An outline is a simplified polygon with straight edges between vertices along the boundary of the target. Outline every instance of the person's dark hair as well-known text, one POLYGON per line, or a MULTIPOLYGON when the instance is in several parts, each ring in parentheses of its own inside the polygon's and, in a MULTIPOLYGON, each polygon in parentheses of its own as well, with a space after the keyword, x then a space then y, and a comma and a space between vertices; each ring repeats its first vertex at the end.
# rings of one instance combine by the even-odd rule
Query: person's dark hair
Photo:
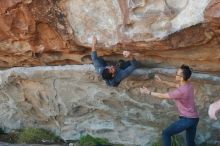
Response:
POLYGON ((105 80, 109 80, 113 78, 112 75, 112 73, 110 73, 108 68, 105 68, 102 73, 102 78, 105 80))
POLYGON ((187 81, 191 76, 192 72, 188 65, 183 65, 185 64, 181 65, 180 69, 183 71, 183 73, 182 71, 184 81, 187 81))

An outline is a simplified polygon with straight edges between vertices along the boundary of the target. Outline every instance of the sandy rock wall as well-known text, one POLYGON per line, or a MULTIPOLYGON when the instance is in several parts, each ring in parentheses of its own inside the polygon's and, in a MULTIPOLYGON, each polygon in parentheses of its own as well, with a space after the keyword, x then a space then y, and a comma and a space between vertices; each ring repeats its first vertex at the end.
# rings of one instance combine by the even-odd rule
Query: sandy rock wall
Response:
MULTIPOLYGON (((89 134, 95 136, 108 138, 111 142, 129 145, 135 145, 148 146, 155 140, 160 137, 162 129, 178 117, 175 105, 172 101, 166 100, 160 100, 148 95, 144 96, 140 94, 139 89, 142 85, 149 86, 153 91, 166 92, 173 89, 157 82, 152 77, 152 73, 158 73, 165 80, 173 81, 176 69, 166 69, 158 68, 153 70, 139 69, 134 72, 130 77, 122 82, 118 88, 107 87, 103 81, 95 74, 93 66, 87 65, 73 65, 75 66, 51 67, 16 68, 0 72, 1 79, 0 98, 0 120, 1 126, 4 130, 9 131, 26 127, 39 127, 48 129, 54 132, 65 140, 78 140, 82 135, 89 134)), ((194 73, 192 78, 193 84, 196 90, 196 102, 197 108, 200 114, 200 120, 196 140, 199 145, 204 142, 215 143, 220 143, 219 129, 220 125, 219 121, 211 121, 207 113, 209 104, 219 99, 220 84, 219 86, 220 79, 217 75, 211 77, 207 74, 194 73)))
POLYGON ((141 96, 138 89, 143 85, 151 85, 153 90, 165 92, 173 89, 157 84, 150 76, 154 73, 159 73, 164 79, 172 80, 175 72, 174 68, 182 64, 188 64, 193 68, 194 74, 192 80, 197 91, 196 96, 196 101, 201 117, 196 140, 198 144, 207 141, 213 143, 219 143, 219 121, 214 122, 209 120, 207 113, 208 105, 219 98, 220 46, 220 18, 219 14, 220 0, 214 0, 159 0, 51 0, 0 0, 0 69, 12 68, 8 70, 1 70, 0 89, 0 124, 7 131, 24 127, 41 127, 49 129, 55 132, 66 140, 70 139, 74 140, 87 133, 108 138, 113 142, 136 145, 148 145, 160 135, 161 130, 177 116, 172 102, 165 100, 159 100, 152 97, 145 97, 141 96), (91 49, 91 39, 94 34, 98 38, 97 50, 99 55, 111 60, 117 60, 122 58, 122 50, 126 49, 136 54, 138 59, 145 68, 136 71, 136 75, 126 80, 117 88, 110 88, 95 74, 92 65, 84 65, 92 62, 88 60, 91 49), (32 67, 41 66, 32 68, 13 68, 14 67, 32 67), (60 67, 55 65, 74 65, 60 67))

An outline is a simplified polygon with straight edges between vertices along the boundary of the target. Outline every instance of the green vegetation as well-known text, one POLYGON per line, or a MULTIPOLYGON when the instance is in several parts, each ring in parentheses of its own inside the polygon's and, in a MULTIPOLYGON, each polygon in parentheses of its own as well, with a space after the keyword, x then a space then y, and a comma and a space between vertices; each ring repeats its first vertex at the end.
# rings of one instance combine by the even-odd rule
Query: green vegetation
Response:
POLYGON ((80 139, 80 145, 78 146, 95 146, 99 145, 108 146, 122 146, 124 145, 114 144, 114 145, 109 143, 109 141, 107 139, 103 138, 95 138, 89 135, 84 135, 86 136, 82 136, 80 139))
POLYGON ((171 146, 183 146, 183 141, 180 137, 176 136, 172 136, 172 141, 171 146))
POLYGON ((89 146, 104 145, 109 145, 109 141, 107 139, 101 138, 95 138, 89 135, 84 136, 80 137, 80 146, 89 146))
POLYGON ((21 130, 22 131, 18 134, 18 138, 17 143, 53 143, 60 142, 60 140, 56 135, 51 132, 44 129, 29 128, 25 129, 21 130))
POLYGON ((15 143, 15 142, 17 138, 17 134, 13 132, 11 133, 5 133, 5 132, 1 127, 0 130, 0 141, 2 141, 10 143, 15 143))
MULTIPOLYGON (((17 130, 11 133, 4 133, 4 130, 0 128, 0 141, 4 142, 13 143, 27 143, 36 144, 67 144, 70 142, 65 143, 58 137, 54 134, 51 132, 44 129, 29 128, 25 129, 17 130)), ((80 141, 73 141, 71 142, 75 144, 73 145, 82 146, 125 146, 121 144, 111 144, 107 139, 103 138, 96 138, 89 135, 85 135, 85 136, 80 137, 80 141)), ((171 140, 172 140, 171 146, 182 146, 184 145, 183 140, 184 139, 179 136, 173 136, 171 140)), ((161 139, 157 139, 151 146, 162 146, 162 141, 161 139)), ((203 143, 198 146, 218 146, 218 144, 211 144, 203 143)))
MULTIPOLYGON (((171 141, 171 146, 183 146, 183 140, 179 137, 175 135, 176 136, 172 136, 171 141)), ((162 145, 162 141, 163 140, 159 139, 158 140, 154 142, 151 146, 161 146, 162 145)))
POLYGON ((0 129, 0 134, 4 134, 5 133, 3 129, 1 127, 0 129))

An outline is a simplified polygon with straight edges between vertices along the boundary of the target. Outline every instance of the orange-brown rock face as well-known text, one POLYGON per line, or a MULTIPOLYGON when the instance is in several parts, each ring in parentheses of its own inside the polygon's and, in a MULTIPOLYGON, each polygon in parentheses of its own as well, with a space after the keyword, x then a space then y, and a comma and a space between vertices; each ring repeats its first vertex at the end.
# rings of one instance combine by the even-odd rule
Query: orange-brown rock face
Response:
POLYGON ((191 65, 196 70, 201 71, 220 72, 219 28, 220 24, 219 19, 219 0, 213 0, 210 2, 207 0, 200 1, 196 0, 182 0, 181 2, 173 0, 142 0, 138 1, 134 0, 119 0, 105 1, 99 0, 95 1, 91 0, 9 0, 0 0, 0 67, 28 66, 51 65, 78 64, 84 64, 82 57, 90 54, 91 38, 94 34, 98 39, 98 49, 99 55, 104 55, 112 56, 111 58, 116 59, 114 55, 120 55, 123 49, 128 49, 135 53, 139 53, 139 59, 145 64, 151 64, 152 67, 176 67, 183 63, 191 65))
POLYGON ((220 1, 218 0, 212 0, 207 7, 205 12, 205 16, 206 20, 210 22, 219 24, 220 22, 220 11, 219 13, 220 7, 220 1))
POLYGON ((27 1, 10 0, 6 2, 7 1, 2 0, 0 4, 1 4, 1 12, 0 21, 1 25, 0 30, 0 49, 1 53, 0 58, 0 67, 27 66, 63 64, 76 64, 80 62, 76 59, 73 52, 78 51, 72 36, 68 31, 70 30, 67 25, 65 20, 65 16, 57 6, 57 1, 38 0, 32 1, 31 0, 27 1), (70 53, 71 55, 67 54, 70 53))

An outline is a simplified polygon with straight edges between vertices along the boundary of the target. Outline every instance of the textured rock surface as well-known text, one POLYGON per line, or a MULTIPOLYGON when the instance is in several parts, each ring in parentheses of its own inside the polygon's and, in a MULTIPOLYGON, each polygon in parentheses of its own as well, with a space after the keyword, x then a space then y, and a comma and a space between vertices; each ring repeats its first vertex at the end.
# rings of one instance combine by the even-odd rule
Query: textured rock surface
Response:
POLYGON ((0 3, 0 61, 0 67, 28 66, 72 64, 85 64, 83 57, 90 53, 91 36, 96 35, 98 39, 99 54, 105 56, 115 59, 115 55, 121 56, 122 49, 127 49, 142 54, 139 58, 145 64, 152 64, 157 67, 169 67, 178 66, 183 63, 190 64, 196 70, 201 71, 220 72, 219 61, 219 0, 182 0, 181 2, 177 0, 114 0, 110 1, 96 0, 16 0, 1 0, 0 3))
MULTIPOLYGON (((18 68, 7 70, 1 72, 0 107, 0 122, 2 127, 7 131, 14 129, 25 127, 41 127, 49 129, 55 132, 66 140, 74 140, 79 139, 80 135, 88 133, 98 137, 107 137, 111 142, 136 145, 148 145, 159 137, 162 129, 173 120, 177 118, 177 113, 173 102, 168 100, 161 100, 146 96, 141 96, 138 89, 144 85, 151 86, 153 90, 164 92, 172 89, 164 85, 160 85, 151 78, 151 73, 160 73, 162 78, 171 81, 176 70, 169 69, 165 69, 144 70, 140 69, 135 71, 131 77, 121 83, 118 88, 107 87, 103 81, 94 73, 93 67, 89 65, 79 66, 75 66, 52 67, 18 68), (136 77, 138 74, 139 78, 136 77)), ((220 77, 216 76, 211 76, 204 74, 197 74, 195 73, 193 77, 193 83, 196 89, 196 101, 200 116, 200 121, 196 139, 199 144, 206 141, 219 143, 220 136, 218 132, 220 128, 219 121, 214 122, 209 119, 207 112, 209 104, 219 98, 220 90, 220 77)))
POLYGON ((193 81, 197 91, 197 102, 201 117, 197 139, 198 144, 204 141, 219 142, 219 121, 215 122, 210 121, 207 115, 207 109, 210 103, 219 98, 220 48, 220 0, 104 0, 4 0, 0 0, 0 68, 8 68, 19 66, 43 66, 52 65, 85 64, 89 62, 85 58, 90 54, 91 38, 94 34, 98 39, 98 54, 114 60, 120 59, 122 50, 126 49, 138 54, 138 58, 146 67, 163 69, 141 70, 136 72, 136 78, 124 81, 119 88, 109 88, 95 75, 91 66, 80 66, 25 68, 6 70, 1 72, 0 107, 0 125, 7 130, 31 126, 49 128, 65 139, 77 139, 83 134, 88 133, 98 136, 106 137, 114 142, 140 145, 149 144, 150 140, 155 139, 160 135, 160 130, 176 117, 175 109, 172 103, 166 100, 160 101, 151 97, 144 98, 139 95, 138 88, 144 84, 153 86, 155 90, 166 92, 171 89, 156 83, 150 78, 143 74, 155 72, 168 73, 169 77, 164 75, 162 77, 170 80, 174 72, 173 68, 183 64, 188 64, 198 73, 193 76, 193 81))

